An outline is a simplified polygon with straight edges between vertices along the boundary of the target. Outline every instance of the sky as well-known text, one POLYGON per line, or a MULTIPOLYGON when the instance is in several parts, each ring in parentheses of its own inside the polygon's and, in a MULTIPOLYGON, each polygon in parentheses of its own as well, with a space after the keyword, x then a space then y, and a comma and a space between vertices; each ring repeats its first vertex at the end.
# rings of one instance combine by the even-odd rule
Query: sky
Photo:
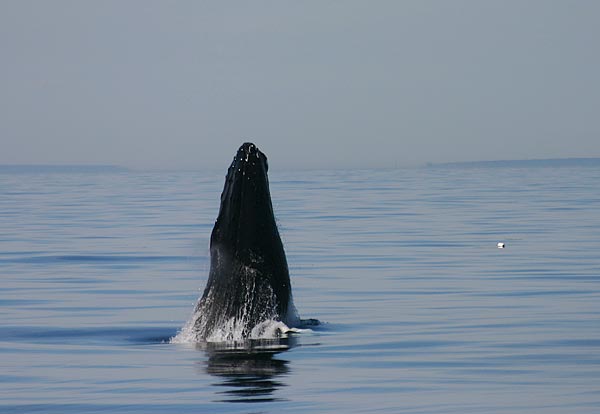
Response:
POLYGON ((0 164, 114 164, 132 168, 169 169, 226 168, 241 143, 252 140, 268 156, 271 169, 404 167, 438 162, 569 157, 600 157, 600 2, 596 0, 445 0, 383 1, 323 0, 307 1, 162 1, 142 0, 64 1, 0 0, 0 164))

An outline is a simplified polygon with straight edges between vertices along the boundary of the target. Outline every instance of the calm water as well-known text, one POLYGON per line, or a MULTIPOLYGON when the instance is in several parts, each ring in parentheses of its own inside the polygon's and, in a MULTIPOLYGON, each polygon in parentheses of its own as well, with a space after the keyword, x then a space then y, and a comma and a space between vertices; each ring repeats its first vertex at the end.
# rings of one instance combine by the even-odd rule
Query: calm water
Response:
POLYGON ((272 197, 288 257, 295 301, 302 317, 320 319, 325 324, 290 340, 290 349, 272 356, 224 357, 193 346, 167 343, 188 318, 208 276, 208 241, 217 210, 225 174, 177 173, 0 174, 0 412, 87 413, 167 413, 314 413, 600 413, 600 168, 473 168, 370 171, 271 172, 272 197), (506 249, 497 249, 496 242, 506 242, 506 249))

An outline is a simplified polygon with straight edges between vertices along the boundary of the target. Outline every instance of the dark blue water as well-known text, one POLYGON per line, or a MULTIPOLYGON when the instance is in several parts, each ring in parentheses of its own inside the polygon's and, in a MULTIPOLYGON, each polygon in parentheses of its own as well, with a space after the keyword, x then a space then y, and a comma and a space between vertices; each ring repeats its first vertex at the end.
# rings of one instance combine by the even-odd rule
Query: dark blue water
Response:
POLYGON ((226 354, 194 345, 168 343, 190 316, 208 274, 208 240, 217 212, 225 173, 92 173, 0 174, 0 413, 166 413, 350 412, 359 413, 600 413, 600 168, 567 168, 471 168, 359 171, 271 172, 273 202, 288 257, 295 301, 301 317, 323 320, 323 325, 288 339, 279 353, 226 354))

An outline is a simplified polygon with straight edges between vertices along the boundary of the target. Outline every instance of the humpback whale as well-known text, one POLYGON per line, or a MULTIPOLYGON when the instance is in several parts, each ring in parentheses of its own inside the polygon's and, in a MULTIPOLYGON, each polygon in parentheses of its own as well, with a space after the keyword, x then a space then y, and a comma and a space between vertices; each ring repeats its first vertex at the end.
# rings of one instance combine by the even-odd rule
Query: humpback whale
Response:
POLYGON ((274 216, 269 187, 267 157, 253 143, 243 143, 229 167, 221 197, 220 209, 210 239, 210 268, 208 280, 202 296, 197 304, 192 318, 187 327, 197 341, 216 340, 241 340, 260 336, 268 326, 282 322, 287 327, 296 325, 299 321, 293 302, 287 261, 274 216))

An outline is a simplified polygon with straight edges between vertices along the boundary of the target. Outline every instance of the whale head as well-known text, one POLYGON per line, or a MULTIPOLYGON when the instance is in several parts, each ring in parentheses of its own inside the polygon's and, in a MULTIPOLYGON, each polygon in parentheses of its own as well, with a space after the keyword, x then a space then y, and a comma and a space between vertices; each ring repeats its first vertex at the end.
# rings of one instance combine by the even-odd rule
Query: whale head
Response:
POLYGON ((254 247, 261 243, 263 237, 278 237, 270 195, 268 176, 268 159, 253 143, 244 143, 239 149, 229 168, 221 198, 220 210, 211 239, 211 245, 215 243, 227 243, 239 254, 246 253, 254 247))

